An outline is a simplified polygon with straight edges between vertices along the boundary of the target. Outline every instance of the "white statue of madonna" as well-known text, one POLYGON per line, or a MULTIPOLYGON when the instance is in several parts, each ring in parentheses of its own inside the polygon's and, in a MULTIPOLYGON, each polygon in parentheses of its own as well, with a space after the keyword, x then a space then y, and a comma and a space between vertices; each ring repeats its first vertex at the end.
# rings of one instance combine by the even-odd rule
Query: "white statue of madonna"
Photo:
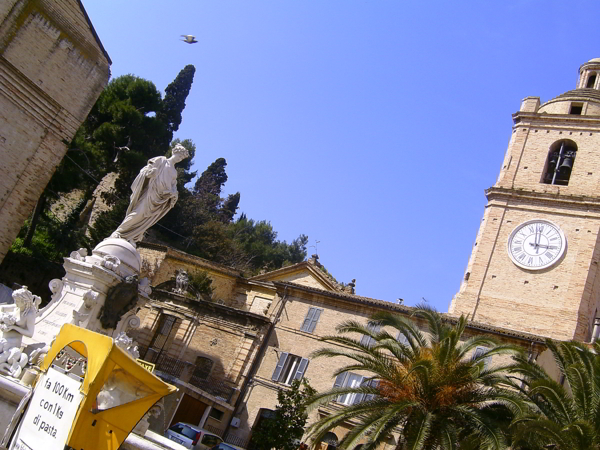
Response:
POLYGON ((15 302, 13 305, 6 305, 0 306, 0 330, 1 334, 0 343, 0 373, 14 377, 19 378, 23 369, 28 361, 27 355, 21 351, 22 341, 23 336, 32 337, 34 332, 35 322, 38 307, 41 301, 40 297, 33 295, 25 285, 21 288, 16 290, 11 294, 15 302))
POLYGON ((130 198, 130 203, 125 218, 111 237, 125 239, 133 244, 142 240, 146 231, 163 217, 175 204, 178 198, 177 183, 177 172, 175 164, 190 156, 187 149, 178 143, 173 149, 171 158, 156 157, 149 160, 147 165, 142 169, 132 184, 132 194, 130 198))

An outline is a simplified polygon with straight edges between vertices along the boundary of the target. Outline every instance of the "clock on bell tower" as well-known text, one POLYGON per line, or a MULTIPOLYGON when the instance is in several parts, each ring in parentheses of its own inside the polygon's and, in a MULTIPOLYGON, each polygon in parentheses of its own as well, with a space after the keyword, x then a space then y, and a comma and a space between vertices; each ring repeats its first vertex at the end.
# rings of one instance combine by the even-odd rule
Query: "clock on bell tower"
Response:
POLYGON ((472 320, 514 330, 532 333, 558 339, 590 340, 595 316, 600 316, 600 124, 600 57, 581 65, 576 88, 540 105, 539 97, 528 97, 523 100, 520 110, 513 115, 514 124, 511 137, 497 182, 486 191, 488 202, 460 289, 452 301, 449 310, 452 315, 468 314, 472 320))

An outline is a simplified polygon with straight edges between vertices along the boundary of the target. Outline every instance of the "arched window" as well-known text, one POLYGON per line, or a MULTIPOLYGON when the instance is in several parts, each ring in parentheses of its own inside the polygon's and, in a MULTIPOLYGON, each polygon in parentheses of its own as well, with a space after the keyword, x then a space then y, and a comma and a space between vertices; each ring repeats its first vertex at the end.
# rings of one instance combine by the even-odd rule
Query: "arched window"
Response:
POLYGON ((554 143, 551 147, 548 156, 542 182, 546 184, 562 185, 564 186, 568 185, 571 173, 576 156, 577 146, 573 141, 567 140, 562 140, 554 143))
POLYGON ((586 88, 594 88, 595 86, 596 78, 596 74, 590 74, 587 81, 586 88))
MULTIPOLYGON (((331 432, 327 432, 323 437, 319 443, 323 443, 327 445, 327 450, 336 450, 339 441, 338 438, 335 433, 331 432)), ((319 446, 316 447, 319 448, 319 446)))

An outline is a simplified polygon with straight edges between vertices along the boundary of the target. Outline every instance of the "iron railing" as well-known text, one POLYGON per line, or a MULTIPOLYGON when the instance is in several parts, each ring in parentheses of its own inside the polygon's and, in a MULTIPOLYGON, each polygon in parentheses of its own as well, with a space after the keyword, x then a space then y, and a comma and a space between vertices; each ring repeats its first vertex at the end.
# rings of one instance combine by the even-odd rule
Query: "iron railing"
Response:
POLYGON ((238 436, 228 433, 226 437, 224 439, 225 442, 242 448, 248 448, 250 438, 242 438, 238 436))
POLYGON ((231 403, 236 389, 221 379, 210 377, 203 378, 200 371, 196 370, 196 366, 192 362, 184 361, 170 357, 162 353, 158 354, 152 349, 140 346, 138 349, 143 360, 154 363, 155 365, 155 370, 163 374, 171 376, 200 389, 205 392, 227 403, 231 403))
POLYGON ((224 429, 221 429, 212 425, 205 423, 203 426, 203 428, 212 433, 217 435, 222 438, 223 437, 224 429))

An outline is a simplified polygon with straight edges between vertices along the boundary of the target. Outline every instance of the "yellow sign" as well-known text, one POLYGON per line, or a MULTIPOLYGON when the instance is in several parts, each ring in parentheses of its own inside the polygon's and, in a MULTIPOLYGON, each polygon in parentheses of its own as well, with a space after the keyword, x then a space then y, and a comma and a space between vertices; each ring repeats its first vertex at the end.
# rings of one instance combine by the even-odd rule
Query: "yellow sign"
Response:
POLYGON ((155 364, 151 363, 150 363, 139 358, 135 359, 138 363, 139 364, 150 372, 153 373, 155 368, 155 364))

